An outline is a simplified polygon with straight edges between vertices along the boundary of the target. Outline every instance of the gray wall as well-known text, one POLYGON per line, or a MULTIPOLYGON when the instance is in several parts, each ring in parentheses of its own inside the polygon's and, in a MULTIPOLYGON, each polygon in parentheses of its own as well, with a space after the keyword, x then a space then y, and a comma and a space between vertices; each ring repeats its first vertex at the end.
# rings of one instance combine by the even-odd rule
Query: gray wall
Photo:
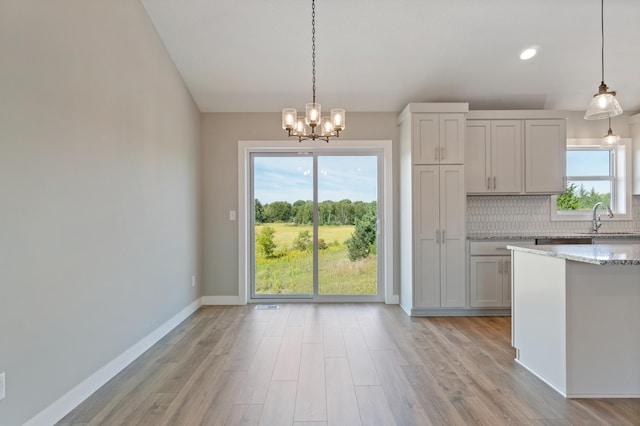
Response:
MULTIPOLYGON (((238 296, 238 222, 229 221, 229 210, 236 210, 238 206, 238 140, 284 140, 286 136, 280 125, 281 113, 209 113, 202 115, 203 190, 204 248, 203 252, 204 296, 238 296)), ((396 136, 396 113, 355 113, 347 112, 347 127, 340 138, 351 140, 392 140, 394 144, 394 184, 398 189, 397 164, 398 156, 396 136)), ((399 284, 398 249, 394 254, 394 283, 399 284)), ((291 143, 294 148, 298 142, 292 138, 291 143)), ((330 142, 339 146, 340 139, 330 142)), ((397 205, 393 216, 397 217, 397 205)), ((398 220, 395 233, 397 239, 398 220)), ((398 247, 397 240, 393 247, 398 247)), ((397 287, 393 293, 398 294, 397 287)))
POLYGON ((0 425, 19 425, 31 418, 198 298, 200 289, 191 287, 191 275, 199 275, 200 115, 139 1, 123 0, 93 1, 2 0, 0 7, 0 249, 0 372, 6 372, 6 399, 0 401, 0 425))

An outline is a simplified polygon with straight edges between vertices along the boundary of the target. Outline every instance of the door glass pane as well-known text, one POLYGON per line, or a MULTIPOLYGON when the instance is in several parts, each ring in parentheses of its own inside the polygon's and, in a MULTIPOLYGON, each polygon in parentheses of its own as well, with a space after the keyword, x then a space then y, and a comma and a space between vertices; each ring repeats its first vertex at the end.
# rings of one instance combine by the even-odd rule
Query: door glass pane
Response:
POLYGON ((253 156, 254 226, 253 275, 254 295, 313 295, 313 158, 309 156, 253 156))
POLYGON ((318 156, 318 293, 325 295, 331 294, 346 295, 377 295, 377 231, 376 233, 378 190, 378 157, 374 155, 362 156, 318 156))

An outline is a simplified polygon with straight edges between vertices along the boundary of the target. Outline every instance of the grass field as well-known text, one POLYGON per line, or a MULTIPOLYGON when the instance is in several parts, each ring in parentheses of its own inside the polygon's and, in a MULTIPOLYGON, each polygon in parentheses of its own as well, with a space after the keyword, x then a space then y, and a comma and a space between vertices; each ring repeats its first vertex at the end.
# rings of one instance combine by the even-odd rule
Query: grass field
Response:
MULTIPOLYGON (((311 251, 292 250, 294 240, 302 230, 312 234, 312 226, 283 224, 256 225, 256 236, 265 225, 275 229, 274 240, 277 257, 268 259, 256 254, 256 293, 261 294, 309 294, 313 292, 313 256, 311 251)), ((376 294, 377 280, 377 263, 375 254, 365 259, 353 262, 348 259, 346 241, 354 231, 354 226, 320 226, 319 231, 319 238, 323 239, 329 248, 319 251, 319 294, 376 294)))

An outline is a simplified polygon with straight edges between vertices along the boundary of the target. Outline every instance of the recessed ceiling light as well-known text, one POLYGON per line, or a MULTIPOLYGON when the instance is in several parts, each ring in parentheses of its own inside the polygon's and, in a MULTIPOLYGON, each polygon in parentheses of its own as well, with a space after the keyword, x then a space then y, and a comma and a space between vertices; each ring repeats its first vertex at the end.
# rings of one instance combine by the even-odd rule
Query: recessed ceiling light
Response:
POLYGON ((523 60, 527 60, 530 59, 535 56, 537 52, 536 49, 532 48, 529 48, 525 50, 520 54, 520 58, 523 60))

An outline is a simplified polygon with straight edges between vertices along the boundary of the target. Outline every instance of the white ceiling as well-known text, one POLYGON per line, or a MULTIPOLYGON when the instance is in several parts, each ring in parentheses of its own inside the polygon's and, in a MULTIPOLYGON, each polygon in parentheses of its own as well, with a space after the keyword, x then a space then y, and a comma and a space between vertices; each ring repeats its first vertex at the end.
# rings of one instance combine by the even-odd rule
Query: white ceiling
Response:
MULTIPOLYGON (((471 109, 539 109, 584 110, 600 83, 600 0, 316 0, 317 28, 317 100, 325 108, 342 107, 350 111, 399 111, 409 102, 470 102, 471 109), (539 46, 539 54, 527 62, 519 60, 519 53, 528 46, 539 46)), ((276 112, 287 106, 302 109, 311 98, 311 0, 141 0, 201 111, 206 112, 276 112)), ((605 81, 614 91, 625 112, 640 112, 640 0, 605 0, 605 81)))

